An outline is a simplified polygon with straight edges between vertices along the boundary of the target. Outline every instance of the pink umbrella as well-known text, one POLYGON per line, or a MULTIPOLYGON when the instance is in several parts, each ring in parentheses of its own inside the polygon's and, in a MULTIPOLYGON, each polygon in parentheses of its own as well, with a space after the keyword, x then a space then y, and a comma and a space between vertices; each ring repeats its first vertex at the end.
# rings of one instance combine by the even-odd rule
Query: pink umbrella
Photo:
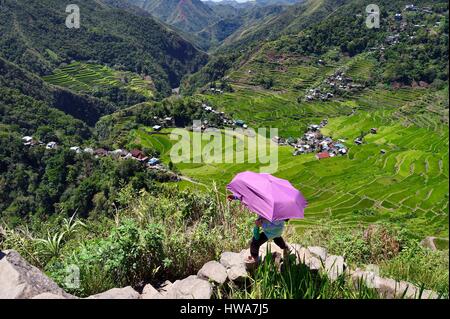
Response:
POLYGON ((289 181, 281 179, 265 173, 244 172, 237 175, 227 187, 241 202, 254 212, 271 222, 279 220, 296 219, 304 219, 304 210, 308 204, 306 200, 299 190, 293 187, 289 181))

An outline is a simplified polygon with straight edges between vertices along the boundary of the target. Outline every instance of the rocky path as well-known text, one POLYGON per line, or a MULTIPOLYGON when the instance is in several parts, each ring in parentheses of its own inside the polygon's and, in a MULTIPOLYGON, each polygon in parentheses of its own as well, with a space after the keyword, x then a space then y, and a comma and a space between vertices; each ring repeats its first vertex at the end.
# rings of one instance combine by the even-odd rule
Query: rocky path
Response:
MULTIPOLYGON (((249 249, 238 252, 223 252, 219 261, 211 261, 207 263, 195 274, 173 283, 167 281, 161 286, 156 288, 149 284, 144 287, 142 294, 130 287, 116 288, 88 297, 88 299, 211 299, 217 287, 231 281, 238 286, 249 278, 249 265, 245 263, 245 259, 249 254, 249 249)), ((324 247, 302 247, 296 244, 290 244, 291 254, 295 256, 296 263, 301 263, 305 265, 312 271, 319 272, 327 276, 329 280, 334 281, 343 276, 352 283, 356 290, 362 282, 368 287, 375 289, 382 298, 390 299, 401 298, 413 299, 417 298, 428 299, 435 299, 439 297, 434 291, 426 290, 421 292, 419 287, 407 282, 384 278, 372 271, 359 269, 353 270, 348 268, 343 256, 330 255, 324 247)), ((0 299, 76 299, 76 297, 67 293, 37 268, 28 264, 16 251, 5 251, 0 254, 0 299)), ((282 250, 270 242, 262 246, 260 252, 262 259, 269 252, 275 256, 281 262, 283 254, 282 250)))

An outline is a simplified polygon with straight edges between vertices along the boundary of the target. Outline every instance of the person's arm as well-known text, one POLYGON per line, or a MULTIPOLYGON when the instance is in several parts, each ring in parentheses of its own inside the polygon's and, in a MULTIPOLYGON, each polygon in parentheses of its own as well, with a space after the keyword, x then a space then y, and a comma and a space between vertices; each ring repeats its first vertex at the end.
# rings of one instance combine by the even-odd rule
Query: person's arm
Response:
POLYGON ((255 222, 256 226, 261 227, 262 227, 263 221, 264 219, 261 217, 259 217, 255 222))
POLYGON ((228 195, 227 198, 229 201, 237 200, 241 200, 242 199, 237 196, 232 194, 230 195, 228 195))

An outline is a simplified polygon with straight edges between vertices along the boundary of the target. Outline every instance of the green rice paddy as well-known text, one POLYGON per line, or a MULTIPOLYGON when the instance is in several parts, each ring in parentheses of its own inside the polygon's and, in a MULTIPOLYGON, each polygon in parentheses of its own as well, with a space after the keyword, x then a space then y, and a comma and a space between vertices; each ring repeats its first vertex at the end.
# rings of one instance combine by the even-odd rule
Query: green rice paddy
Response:
POLYGON ((113 87, 120 87, 140 94, 150 99, 154 96, 154 85, 150 78, 145 79, 138 75, 131 72, 119 71, 113 69, 106 66, 94 64, 88 64, 79 62, 75 62, 63 67, 54 70, 53 74, 45 77, 43 79, 51 84, 71 89, 78 92, 91 93, 113 87))

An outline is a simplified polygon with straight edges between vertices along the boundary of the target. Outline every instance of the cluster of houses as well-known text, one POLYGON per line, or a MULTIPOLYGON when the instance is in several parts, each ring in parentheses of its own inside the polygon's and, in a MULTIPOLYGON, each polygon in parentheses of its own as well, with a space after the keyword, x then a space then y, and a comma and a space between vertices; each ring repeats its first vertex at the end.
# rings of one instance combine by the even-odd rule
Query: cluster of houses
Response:
MULTIPOLYGON (((91 154, 97 157, 103 157, 110 156, 116 159, 123 159, 125 160, 130 159, 138 161, 146 165, 150 168, 164 170, 165 168, 161 163, 160 159, 155 157, 148 157, 142 150, 136 149, 129 151, 122 149, 117 149, 113 151, 109 151, 103 148, 92 150, 91 154)), ((81 152, 80 148, 74 147, 70 149, 77 152, 81 152)))
POLYGON ((352 78, 346 75, 344 71, 338 70, 332 75, 325 79, 322 85, 317 88, 313 89, 309 89, 305 97, 306 102, 307 101, 321 100, 324 101, 329 100, 333 98, 336 92, 343 91, 351 92, 357 90, 364 88, 364 85, 354 83, 352 78))
MULTIPOLYGON (((211 113, 216 115, 219 119, 219 122, 223 124, 223 126, 239 127, 244 129, 248 129, 248 126, 245 121, 241 120, 234 120, 228 117, 225 113, 226 112, 220 112, 216 110, 212 107, 206 103, 202 103, 202 107, 207 113, 211 113)), ((197 130, 201 129, 203 131, 209 128, 215 128, 212 123, 211 124, 208 120, 204 120, 198 125, 194 124, 191 130, 197 130)))
POLYGON ((281 145, 289 145, 295 148, 292 156, 297 156, 310 153, 316 153, 316 158, 320 160, 337 156, 341 156, 348 153, 348 148, 344 145, 345 141, 343 140, 334 141, 331 137, 325 137, 321 132, 321 128, 325 127, 328 123, 328 120, 324 119, 319 125, 310 125, 307 131, 302 137, 297 139, 291 138, 286 140, 278 137, 273 138, 275 142, 281 145))
POLYGON ((154 131, 160 132, 164 127, 171 127, 174 125, 174 121, 173 117, 169 117, 161 118, 157 116, 154 116, 153 119, 154 120, 156 124, 152 127, 154 131))
MULTIPOLYGON (((122 149, 118 149, 113 151, 109 151, 103 148, 94 149, 92 148, 82 148, 78 146, 73 146, 68 149, 78 154, 87 153, 96 157, 96 158, 110 156, 116 159, 130 159, 138 161, 144 164, 151 169, 166 170, 166 169, 161 163, 160 159, 155 157, 148 157, 142 150, 136 149, 129 151, 122 149)), ((22 139, 24 146, 44 146, 48 149, 56 149, 59 145, 55 142, 51 142, 47 143, 47 144, 37 140, 30 136, 24 136, 22 139)))
POLYGON ((23 145, 26 146, 45 146, 46 149, 56 149, 58 145, 57 142, 52 141, 47 143, 45 143, 34 138, 30 136, 24 136, 22 139, 23 145))
MULTIPOLYGON (((325 137, 320 130, 328 124, 328 120, 324 119, 319 125, 313 124, 309 126, 307 132, 300 138, 296 139, 291 137, 287 139, 276 137, 272 138, 274 142, 280 145, 289 145, 295 148, 292 156, 297 156, 310 153, 316 153, 316 158, 319 160, 347 155, 349 151, 346 145, 345 146, 346 141, 342 139, 334 140, 330 137, 325 137)), ((363 145, 363 137, 359 137, 354 140, 355 145, 363 145)), ((378 129, 373 127, 370 131, 371 134, 378 134, 378 129)), ((382 150, 382 154, 386 154, 386 150, 382 150)))

